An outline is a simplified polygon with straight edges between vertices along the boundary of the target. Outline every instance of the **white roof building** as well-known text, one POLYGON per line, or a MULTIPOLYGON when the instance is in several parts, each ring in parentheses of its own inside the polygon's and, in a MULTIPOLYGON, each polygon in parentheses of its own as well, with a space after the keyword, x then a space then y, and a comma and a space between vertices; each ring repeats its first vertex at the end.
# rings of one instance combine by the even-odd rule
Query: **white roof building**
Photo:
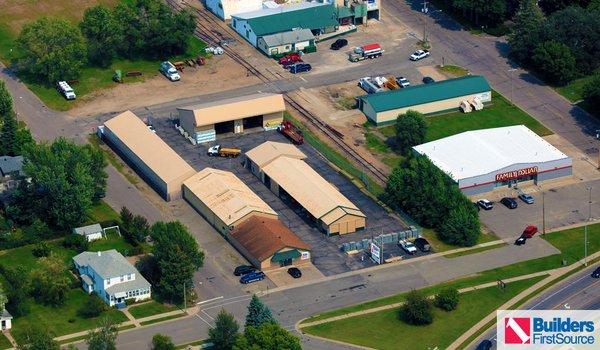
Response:
POLYGON ((509 185, 516 182, 532 180, 535 182, 572 174, 572 159, 523 125, 468 131, 413 147, 414 151, 422 155, 426 155, 435 165, 456 181, 463 192, 470 194, 486 192, 500 186, 509 185))

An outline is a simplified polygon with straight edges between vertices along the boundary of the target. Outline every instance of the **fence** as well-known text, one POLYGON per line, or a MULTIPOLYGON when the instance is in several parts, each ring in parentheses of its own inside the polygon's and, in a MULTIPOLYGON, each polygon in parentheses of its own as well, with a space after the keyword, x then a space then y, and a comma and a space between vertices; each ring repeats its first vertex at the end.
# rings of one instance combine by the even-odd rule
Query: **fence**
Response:
MULTIPOLYGON (((410 226, 409 230, 380 235, 373 238, 377 243, 382 244, 380 243, 387 244, 396 243, 400 240, 412 238, 416 238, 420 237, 421 230, 414 226, 410 226)), ((342 245, 340 248, 343 252, 358 251, 368 249, 370 248, 371 238, 366 238, 361 240, 344 243, 342 245)))

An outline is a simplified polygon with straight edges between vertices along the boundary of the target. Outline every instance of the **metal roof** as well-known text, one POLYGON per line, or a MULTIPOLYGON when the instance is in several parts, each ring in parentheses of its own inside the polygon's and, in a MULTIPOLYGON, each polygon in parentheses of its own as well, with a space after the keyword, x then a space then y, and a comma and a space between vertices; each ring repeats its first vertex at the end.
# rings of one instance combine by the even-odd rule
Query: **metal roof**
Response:
POLYGON ((206 168, 190 178, 183 182, 183 186, 187 188, 217 216, 227 225, 230 225, 247 215, 253 212, 259 212, 272 215, 276 217, 277 215, 275 211, 259 197, 236 176, 233 173, 212 168, 206 168))
POLYGON ((178 108, 178 110, 192 111, 194 116, 196 126, 203 126, 254 116, 286 111, 282 94, 262 93, 249 95, 188 106, 178 108))
POLYGON ((302 151, 292 144, 269 141, 267 141, 252 149, 246 153, 246 156, 260 168, 264 167, 273 160, 281 156, 285 156, 298 159, 303 159, 307 157, 302 151))
POLYGON ((288 31, 297 28, 304 28, 314 30, 330 27, 334 27, 339 25, 334 5, 330 4, 312 3, 300 3, 302 4, 285 6, 273 9, 267 9, 235 15, 231 17, 246 20, 251 28, 258 37, 270 34, 288 31))
POLYGON ((102 232, 102 227, 98 224, 93 224, 87 226, 75 228, 74 231, 76 234, 83 235, 85 236, 102 232))
POLYGON ((191 176, 196 171, 186 162, 157 135, 148 129, 146 124, 131 111, 127 111, 105 122, 104 125, 108 129, 147 166, 163 181, 168 184, 172 182, 180 179, 188 174, 191 176))
POLYGON ((135 267, 127 261, 125 257, 114 249, 100 252, 83 252, 72 258, 78 266, 88 266, 96 272, 101 278, 106 279, 133 273, 139 275, 139 274, 135 267))
POLYGON ((483 76, 472 75, 426 84, 416 85, 405 88, 361 96, 360 99, 370 104, 376 112, 380 112, 423 104, 483 92, 490 91, 491 87, 483 76))
POLYGON ((468 131, 413 147, 414 150, 420 154, 425 155, 439 168, 456 181, 493 172, 515 164, 527 164, 569 159, 569 157, 523 125, 468 131))
POLYGON ((316 39, 315 38, 310 29, 303 29, 299 30, 295 30, 279 33, 263 36, 262 38, 268 47, 278 46, 295 43, 312 40, 316 39))

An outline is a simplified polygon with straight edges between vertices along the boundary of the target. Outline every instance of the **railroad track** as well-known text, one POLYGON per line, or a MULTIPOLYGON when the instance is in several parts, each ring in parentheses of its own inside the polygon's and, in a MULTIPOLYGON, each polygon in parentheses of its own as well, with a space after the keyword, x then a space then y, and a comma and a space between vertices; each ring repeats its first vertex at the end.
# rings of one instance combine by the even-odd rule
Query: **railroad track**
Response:
MULTIPOLYGON (((331 139, 336 146, 350 158, 360 165, 375 178, 375 180, 381 184, 386 184, 387 180, 387 176, 381 170, 374 166, 366 159, 355 150, 343 141, 343 135, 324 122, 297 102, 286 93, 283 96, 285 101, 315 127, 330 139, 331 139)), ((220 28, 222 24, 214 16, 205 10, 196 8, 190 5, 181 5, 179 1, 175 0, 166 0, 167 4, 177 11, 182 10, 186 8, 193 11, 197 16, 195 34, 209 44, 218 45, 225 37, 215 28, 220 28)), ((272 84, 274 81, 265 75, 229 46, 223 46, 224 51, 229 57, 242 66, 266 84, 272 84)))

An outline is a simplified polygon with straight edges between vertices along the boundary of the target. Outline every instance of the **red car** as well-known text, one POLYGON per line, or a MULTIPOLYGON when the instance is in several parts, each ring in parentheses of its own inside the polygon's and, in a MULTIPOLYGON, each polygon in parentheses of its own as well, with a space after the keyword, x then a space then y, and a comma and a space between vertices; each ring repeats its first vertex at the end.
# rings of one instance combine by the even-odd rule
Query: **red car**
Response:
POLYGON ((302 61, 300 54, 296 53, 292 53, 280 58, 278 62, 280 63, 279 64, 293 63, 297 62, 302 61))
POLYGON ((533 225, 530 225, 526 227, 521 236, 521 237, 528 238, 528 239, 533 237, 538 231, 538 229, 537 227, 533 225))

